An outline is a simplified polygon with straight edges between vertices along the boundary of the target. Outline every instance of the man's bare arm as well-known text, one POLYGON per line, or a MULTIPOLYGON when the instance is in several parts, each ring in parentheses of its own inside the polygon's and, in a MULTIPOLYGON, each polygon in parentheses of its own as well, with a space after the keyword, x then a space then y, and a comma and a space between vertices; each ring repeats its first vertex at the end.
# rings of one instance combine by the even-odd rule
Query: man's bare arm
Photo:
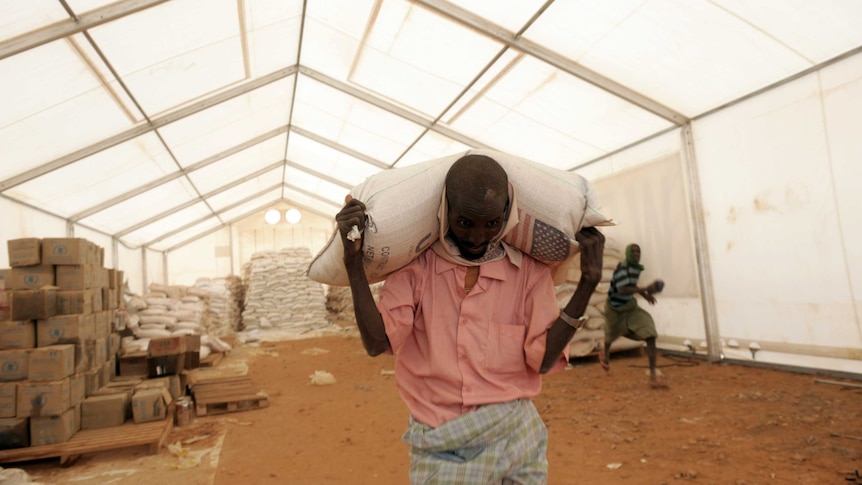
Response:
POLYGON ((364 347, 369 355, 374 356, 381 354, 391 347, 386 333, 384 324, 375 302, 364 270, 362 258, 362 237, 353 238, 357 230, 360 234, 365 228, 365 207, 363 203, 348 196, 345 207, 336 215, 336 221, 344 248, 343 258, 349 281, 357 325, 364 347))
MULTIPOLYGON (((604 236, 595 228, 584 228, 575 236, 581 247, 581 277, 575 292, 562 311, 571 319, 577 319, 585 314, 591 296, 601 279, 604 242, 604 236)), ((541 368, 539 373, 546 373, 552 368, 563 350, 573 336, 576 330, 559 317, 548 331, 546 343, 546 349, 541 368)))

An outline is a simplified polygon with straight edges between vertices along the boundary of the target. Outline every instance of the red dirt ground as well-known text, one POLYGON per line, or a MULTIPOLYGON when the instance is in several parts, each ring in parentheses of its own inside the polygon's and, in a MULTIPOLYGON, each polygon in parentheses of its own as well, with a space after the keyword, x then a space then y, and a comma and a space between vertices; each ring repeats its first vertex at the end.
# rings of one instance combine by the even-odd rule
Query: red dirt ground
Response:
MULTIPOLYGON (((862 392, 857 381, 844 381, 847 385, 814 382, 818 376, 660 356, 660 367, 671 388, 657 391, 648 387, 644 356, 640 350, 612 356, 610 373, 602 372, 595 357, 584 358, 563 372, 545 377, 542 395, 534 400, 549 429, 549 484, 713 484, 720 485, 857 483, 845 479, 862 468, 862 392)), ((234 349, 247 360, 252 381, 270 395, 268 408, 196 419, 193 425, 175 429, 169 442, 196 436, 205 438, 185 446, 191 450, 202 449, 224 439, 199 465, 186 467, 164 448, 156 457, 144 458, 141 451, 93 454, 66 470, 51 462, 25 468, 44 483, 197 484, 233 485, 238 484, 407 484, 408 447, 399 440, 407 422, 407 410, 398 396, 392 375, 393 356, 367 357, 357 336, 350 334, 299 340, 261 343, 258 348, 234 349), (107 465, 117 469, 145 468, 147 473, 130 473, 109 481, 102 478, 86 481, 84 475, 107 465), (310 375, 319 370, 331 373, 337 381, 330 385, 310 385, 310 375)))

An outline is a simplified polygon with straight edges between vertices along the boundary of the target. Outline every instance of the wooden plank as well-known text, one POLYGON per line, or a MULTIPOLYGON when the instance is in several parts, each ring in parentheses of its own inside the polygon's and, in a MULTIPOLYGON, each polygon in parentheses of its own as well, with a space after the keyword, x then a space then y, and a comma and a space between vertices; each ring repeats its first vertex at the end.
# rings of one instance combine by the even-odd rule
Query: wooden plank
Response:
POLYGON ((136 424, 131 420, 120 426, 89 430, 83 430, 76 432, 68 442, 6 450, 0 450, 0 463, 20 462, 59 457, 62 465, 67 466, 74 463, 80 455, 91 453, 135 446, 148 445, 151 451, 157 452, 167 439, 173 427, 173 407, 170 407, 166 419, 147 423, 136 424))

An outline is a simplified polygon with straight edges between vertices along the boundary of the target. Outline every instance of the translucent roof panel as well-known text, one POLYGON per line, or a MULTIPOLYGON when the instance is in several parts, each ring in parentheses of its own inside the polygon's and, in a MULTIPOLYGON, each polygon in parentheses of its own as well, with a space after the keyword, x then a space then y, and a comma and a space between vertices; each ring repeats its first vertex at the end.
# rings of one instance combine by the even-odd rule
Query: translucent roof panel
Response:
POLYGON ((331 204, 339 207, 343 205, 344 198, 349 192, 349 188, 344 187, 319 178, 302 170, 289 165, 285 170, 285 183, 291 187, 315 195, 315 197, 331 204))
POLYGON ((90 33, 146 113, 153 115, 225 87, 245 77, 237 5, 234 0, 210 0, 206 2, 184 1, 167 2, 140 12, 91 29, 90 33))
POLYGON ((5 0, 0 3, 0 41, 6 40, 68 18, 67 14, 60 3, 55 0, 5 0))
POLYGON ((307 2, 301 59, 301 64, 343 81, 348 78, 374 7, 376 0, 328 0, 323 2, 317 1, 307 2))
POLYGON ((457 6, 480 16, 495 24, 499 25, 509 31, 516 32, 522 28, 531 18, 546 2, 545 0, 458 0, 457 6))
POLYGON ((16 162, 0 164, 0 180, 4 179, 38 166, 100 141, 132 126, 133 122, 103 83, 68 40, 58 40, 4 59, 0 61, 0 144, 3 148, 3 156, 16 162))
POLYGON ((281 188, 277 188, 260 194, 240 204, 223 211, 219 215, 220 220, 224 223, 229 223, 240 219, 251 213, 256 212, 270 204, 278 201, 281 196, 281 188))
POLYGON ((276 81, 179 120, 164 127, 159 130, 182 166, 188 166, 239 144, 265 132, 288 124, 293 86, 293 77, 276 81))
POLYGON ((257 194, 275 185, 281 185, 283 177, 283 165, 279 165, 255 176, 238 179, 231 183, 242 182, 238 184, 230 187, 225 190, 206 199, 214 211, 219 211, 236 201, 252 195, 257 194))
POLYGON ((18 199, 35 204, 56 214, 68 217, 128 192, 142 185, 178 171, 178 167, 155 134, 149 133, 105 150, 31 180, 11 189, 8 194, 18 199))
POLYGON ((284 196, 291 201, 291 203, 301 208, 314 209, 315 212, 321 215, 333 217, 343 207, 343 198, 340 204, 333 203, 323 203, 318 199, 300 190, 290 186, 286 186, 284 190, 284 196))
POLYGON ((204 221, 191 225, 187 228, 169 234, 149 242, 148 245, 156 250, 167 250, 177 245, 185 242, 207 233, 215 229, 224 225, 219 218, 213 216, 204 221))
POLYGON ((350 81, 431 116, 438 116, 502 49, 502 44, 461 25, 447 20, 429 11, 402 0, 390 0, 382 3, 351 73, 350 81))
POLYGON ((393 163, 422 132, 422 127, 400 116, 358 99, 343 92, 302 75, 297 88, 296 98, 292 122, 297 126, 376 159, 385 162, 393 163))
POLYGON ((525 57, 491 85, 450 123, 453 128, 498 149, 562 169, 569 169, 583 162, 633 142, 659 130, 669 127, 670 123, 592 85, 538 60, 525 57))
POLYGON ((434 132, 429 131, 422 136, 401 159, 395 167, 405 167, 411 165, 457 153, 464 152, 471 147, 434 132))
POLYGON ((156 221, 141 228, 124 235, 124 237, 132 241, 147 242, 159 237, 169 232, 192 222, 201 220, 213 214, 206 204, 201 202, 181 210, 170 213, 160 218, 156 221))
MULTIPOLYGON (((106 209, 81 220, 82 223, 110 234, 115 234, 133 225, 178 206, 185 202, 195 199, 198 195, 187 179, 183 177, 158 186, 139 195, 129 198, 106 209)), ((137 240, 134 244, 140 244, 144 241, 137 240)))
POLYGON ((247 149, 201 168, 190 172, 188 176, 202 194, 208 193, 221 187, 230 182, 235 181, 270 166, 274 164, 283 164, 286 141, 286 135, 279 135, 247 149))
POLYGON ((347 154, 298 134, 292 132, 287 159, 296 166, 303 166, 311 170, 336 177, 351 186, 359 183, 368 177, 380 171, 381 169, 347 154))
POLYGON ((260 76, 298 63, 297 57, 299 53, 299 36, 302 25, 302 0, 244 0, 247 35, 249 65, 252 76, 260 76))
POLYGON ((631 1, 597 2, 554 2, 524 36, 576 61, 583 65, 691 117, 793 74, 827 58, 812 55, 834 55, 862 43, 862 4, 850 1, 816 2, 771 0, 761 2, 729 1, 656 0, 651 2, 631 1), (836 8, 829 13, 817 13, 827 2, 836 8))

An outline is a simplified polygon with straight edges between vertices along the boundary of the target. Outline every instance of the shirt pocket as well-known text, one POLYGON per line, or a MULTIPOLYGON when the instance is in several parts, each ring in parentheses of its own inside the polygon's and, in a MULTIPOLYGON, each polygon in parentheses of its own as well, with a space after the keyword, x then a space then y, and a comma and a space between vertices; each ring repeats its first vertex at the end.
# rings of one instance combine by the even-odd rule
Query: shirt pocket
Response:
POLYGON ((526 332, 525 326, 491 322, 489 326, 488 344, 486 348, 485 363, 488 370, 507 373, 521 372, 526 369, 526 359, 524 349, 524 343, 526 332))

